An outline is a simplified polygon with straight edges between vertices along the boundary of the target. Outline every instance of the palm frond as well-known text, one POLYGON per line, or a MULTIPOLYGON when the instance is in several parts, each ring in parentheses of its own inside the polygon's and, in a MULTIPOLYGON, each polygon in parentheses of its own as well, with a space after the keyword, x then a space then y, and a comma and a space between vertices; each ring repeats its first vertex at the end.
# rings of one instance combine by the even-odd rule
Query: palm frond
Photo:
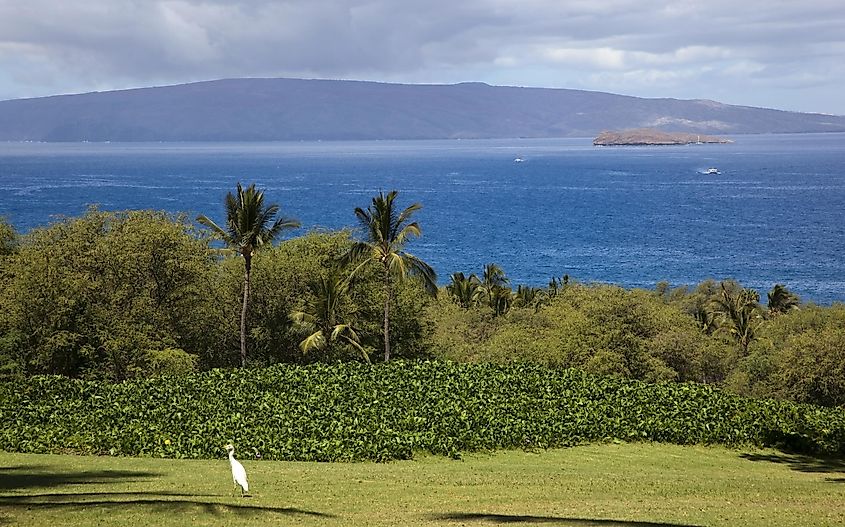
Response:
POLYGON ((354 348, 358 350, 367 363, 371 363, 368 352, 362 347, 357 339, 353 339, 345 335, 341 335, 340 339, 341 338, 354 348))
POLYGON ((401 226, 408 220, 413 213, 421 209, 422 205, 418 203, 414 203, 402 211, 397 218, 397 225, 401 226))
POLYGON ((319 350, 325 348, 326 344, 326 339, 321 329, 308 336, 300 342, 299 347, 305 353, 314 350, 319 350))
POLYGON ((420 237, 422 233, 418 223, 414 222, 404 226, 396 235, 395 240, 395 244, 401 247, 405 244, 409 236, 420 237))
POLYGON ((230 241, 229 233, 224 229, 219 226, 214 222, 210 219, 204 215, 199 215, 196 219, 197 222, 204 226, 208 228, 212 231, 214 235, 229 245, 230 241))
POLYGON ((437 277, 436 273, 432 267, 428 264, 414 255, 409 253, 403 253, 401 259, 405 261, 405 266, 411 274, 421 277, 426 291, 433 296, 437 294, 437 287, 436 283, 437 277))
POLYGON ((268 243, 273 241, 280 234, 285 231, 299 228, 301 225, 299 221, 292 218, 281 217, 276 219, 270 228, 266 230, 265 238, 268 243))

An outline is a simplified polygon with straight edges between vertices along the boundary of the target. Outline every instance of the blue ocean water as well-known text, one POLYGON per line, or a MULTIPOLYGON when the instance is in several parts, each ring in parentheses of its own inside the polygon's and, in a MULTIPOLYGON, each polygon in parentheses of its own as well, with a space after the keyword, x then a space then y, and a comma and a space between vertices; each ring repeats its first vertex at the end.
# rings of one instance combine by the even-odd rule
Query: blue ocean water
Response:
POLYGON ((354 207, 366 207, 377 191, 397 189, 402 207, 418 200, 424 207, 418 215, 424 234, 407 248, 433 265, 444 284, 452 272, 480 272, 485 262, 499 263, 515 284, 545 285, 551 277, 567 274, 580 281, 610 282, 629 287, 652 287, 661 279, 676 285, 730 277, 764 292, 777 282, 820 304, 845 300, 845 134, 802 135, 736 136, 734 144, 662 147, 595 148, 588 139, 187 144, 66 144, 0 143, 0 210, 21 232, 50 222, 60 215, 80 215, 92 203, 105 210, 147 208, 202 213, 222 221, 224 196, 239 181, 264 188, 270 201, 280 203, 284 214, 298 218, 305 229, 355 226, 354 207), (703 174, 707 167, 718 167, 720 175, 703 174))

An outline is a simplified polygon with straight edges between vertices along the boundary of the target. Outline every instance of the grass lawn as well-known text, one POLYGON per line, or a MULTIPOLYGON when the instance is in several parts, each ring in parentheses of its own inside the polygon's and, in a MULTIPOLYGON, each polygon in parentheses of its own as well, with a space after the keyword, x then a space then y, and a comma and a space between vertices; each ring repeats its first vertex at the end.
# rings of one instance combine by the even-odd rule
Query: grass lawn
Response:
POLYGON ((771 451, 737 451, 714 447, 687 447, 647 444, 608 444, 534 453, 511 451, 466 456, 461 462, 434 456, 392 463, 322 464, 244 460, 253 496, 244 498, 234 492, 224 449, 219 460, 206 461, 12 454, 0 452, 0 525, 106 526, 149 525, 290 525, 313 526, 389 525, 483 525, 660 526, 845 525, 845 463, 771 451))

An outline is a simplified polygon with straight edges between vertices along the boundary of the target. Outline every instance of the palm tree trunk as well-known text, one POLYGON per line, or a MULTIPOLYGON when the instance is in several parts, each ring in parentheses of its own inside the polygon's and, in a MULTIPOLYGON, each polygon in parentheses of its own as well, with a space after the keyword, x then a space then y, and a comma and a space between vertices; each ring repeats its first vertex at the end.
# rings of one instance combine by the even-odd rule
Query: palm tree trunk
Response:
POLYGON ((384 315, 384 323, 383 327, 384 341, 384 347, 385 351, 384 358, 385 362, 389 362, 390 356, 389 322, 389 312, 391 292, 390 285, 390 276, 389 271, 385 268, 384 283, 385 292, 384 315))
POLYGON ((243 299, 240 330, 240 346, 241 366, 245 367, 247 351, 246 350, 247 318, 248 304, 250 289, 251 259, 250 255, 244 255, 245 261, 244 287, 243 292, 243 299))

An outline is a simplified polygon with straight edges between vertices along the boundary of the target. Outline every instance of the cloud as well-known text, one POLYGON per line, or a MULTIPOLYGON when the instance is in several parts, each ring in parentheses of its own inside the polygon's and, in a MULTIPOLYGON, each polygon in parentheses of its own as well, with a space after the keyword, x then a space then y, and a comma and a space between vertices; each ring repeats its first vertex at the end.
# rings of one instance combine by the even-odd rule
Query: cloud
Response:
POLYGON ((729 102, 755 102, 804 109, 809 99, 819 110, 845 114, 845 101, 837 94, 845 76, 841 58, 845 49, 845 13, 839 0, 658 1, 654 0, 428 0, 422 3, 391 0, 81 0, 73 2, 0 0, 0 98, 137 86, 239 76, 284 76, 369 79, 414 82, 453 82, 474 80, 517 85, 540 85, 620 91, 637 95, 713 98, 710 93, 723 94, 729 102), (742 93, 750 84, 755 93, 742 93))

